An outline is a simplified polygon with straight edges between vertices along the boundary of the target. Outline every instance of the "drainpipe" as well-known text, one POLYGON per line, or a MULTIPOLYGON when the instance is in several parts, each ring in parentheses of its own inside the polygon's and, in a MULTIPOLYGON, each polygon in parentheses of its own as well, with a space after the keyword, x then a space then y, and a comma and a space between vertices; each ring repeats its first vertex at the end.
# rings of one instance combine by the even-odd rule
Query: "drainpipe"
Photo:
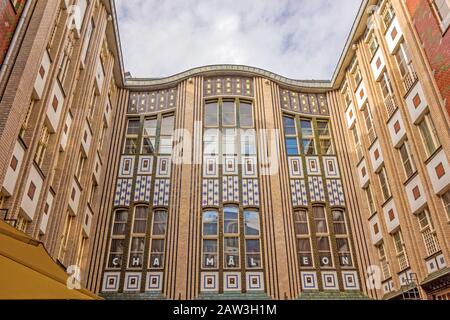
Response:
POLYGON ((16 45, 18 41, 19 35, 22 29, 25 22, 25 19, 31 6, 31 2, 34 0, 27 0, 19 21, 17 26, 15 32, 8 49, 7 53, 3 62, 1 66, 0 73, 0 83, 1 83, 6 72, 9 66, 11 58, 14 48, 16 45))

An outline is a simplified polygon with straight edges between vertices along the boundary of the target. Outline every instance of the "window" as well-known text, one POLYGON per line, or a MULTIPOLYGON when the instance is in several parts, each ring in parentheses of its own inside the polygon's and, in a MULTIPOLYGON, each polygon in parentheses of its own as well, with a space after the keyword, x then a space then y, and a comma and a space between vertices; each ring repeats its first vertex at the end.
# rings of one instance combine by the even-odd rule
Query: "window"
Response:
POLYGON ((217 127, 219 124, 219 112, 218 103, 216 102, 207 102, 205 106, 205 126, 210 127, 217 127))
POLYGON ((416 170, 414 159, 410 151, 408 140, 404 140, 406 141, 401 145, 399 150, 402 161, 405 174, 405 175, 407 179, 413 175, 416 170))
POLYGON ((131 242, 130 249, 130 253, 128 265, 131 268, 142 268, 143 264, 144 253, 145 239, 147 227, 148 211, 148 207, 144 206, 136 206, 134 212, 134 216, 132 228, 131 242))
POLYGON ((28 226, 28 222, 20 213, 17 218, 16 225, 16 229, 24 233, 26 233, 28 226))
POLYGON ((167 211, 158 210, 153 213, 151 239, 150 254, 149 269, 159 269, 164 267, 165 238, 166 234, 167 220, 167 211))
POLYGON ((137 154, 138 150, 138 137, 140 129, 140 121, 138 120, 129 120, 128 123, 127 131, 125 140, 124 153, 127 154, 137 154))
POLYGON ((76 265, 80 267, 82 266, 84 251, 85 251, 86 239, 82 233, 80 233, 78 241, 79 246, 77 252, 76 265))
POLYGON ((204 133, 204 154, 207 155, 218 155, 219 153, 219 133, 220 133, 218 129, 206 129, 204 133))
POLYGON ((319 136, 321 153, 323 155, 330 155, 334 153, 332 140, 331 139, 331 134, 328 121, 318 121, 317 124, 317 128, 319 136))
POLYGON ((157 119, 155 118, 148 118, 150 119, 145 119, 144 123, 143 136, 142 150, 142 154, 154 154, 155 152, 156 143, 157 125, 157 119))
POLYGON ((383 167, 381 171, 378 174, 379 181, 383 196, 383 200, 386 201, 391 197, 391 193, 389 183, 387 178, 386 171, 385 167, 383 167))
POLYGON ((348 267, 353 265, 349 242, 350 241, 346 238, 337 238, 336 241, 337 248, 339 259, 340 265, 344 267, 348 267))
POLYGON ((382 12, 382 18, 384 25, 386 29, 389 28, 390 25, 395 16, 395 13, 392 7, 391 3, 388 2, 382 12))
POLYGON ((239 209, 236 207, 224 207, 223 233, 224 235, 224 268, 238 268, 240 264, 239 263, 240 258, 239 257, 239 209))
POLYGON ((448 0, 435 0, 431 1, 433 8, 437 16, 441 26, 441 31, 445 32, 450 24, 450 1, 448 0))
POLYGON ((427 113, 422 120, 418 125, 420 130, 423 142, 424 143, 427 154, 428 157, 432 155, 438 148, 440 145, 440 143, 438 139, 436 130, 430 115, 431 114, 427 113))
POLYGON ((309 235, 308 218, 308 216, 307 211, 303 210, 299 211, 296 211, 294 214, 295 231, 297 236, 305 235, 309 235))
POLYGON ((347 235, 347 232, 345 219, 344 212, 340 210, 333 210, 332 215, 333 215, 333 219, 334 231, 335 235, 347 235))
POLYGON ((427 208, 417 216, 419 224, 420 229, 428 256, 430 256, 440 251, 440 245, 435 231, 434 226, 429 210, 427 208))
POLYGON ((40 139, 38 143, 38 144, 34 159, 36 163, 39 167, 42 167, 45 156, 46 151, 48 147, 50 138, 50 133, 47 127, 48 126, 44 126, 41 132, 40 139))
POLYGON ((252 104, 250 103, 244 102, 240 102, 239 113, 240 122, 240 126, 246 128, 250 128, 254 126, 253 119, 253 111, 252 104))
POLYGON ((62 235, 61 234, 61 239, 58 256, 58 260, 64 263, 64 259, 67 252, 68 247, 68 243, 71 229, 74 218, 68 214, 67 214, 62 235))
POLYGON ((376 212, 376 208, 375 205, 371 188, 371 185, 369 185, 367 189, 365 189, 368 205, 369 205, 370 215, 372 215, 376 212))
MULTIPOLYGON (((357 64, 355 72, 353 74, 354 81, 355 83, 355 87, 358 87, 362 80, 362 76, 358 65, 357 64)), ((356 59, 355 62, 353 63, 356 63, 356 59)))
POLYGON ((88 27, 86 33, 85 38, 82 49, 81 58, 81 60, 84 64, 86 61, 88 50, 95 25, 94 26, 94 21, 95 20, 91 19, 88 25, 88 27))
POLYGON ((380 260, 382 273, 383 277, 383 280, 385 280, 391 277, 390 266, 389 268, 389 263, 386 256, 384 247, 384 243, 382 243, 377 247, 378 251, 378 255, 380 260))
POLYGON ((450 221, 450 190, 443 194, 442 199, 445 211, 447 215, 448 220, 450 221))
POLYGON ((330 245, 329 238, 328 236, 320 236, 318 237, 317 238, 317 249, 321 268, 322 267, 331 267, 332 265, 331 249, 330 245))
POLYGON ((327 221, 326 217, 325 208, 320 206, 315 206, 317 207, 313 207, 313 215, 316 228, 316 233, 325 234, 329 233, 328 232, 327 221))
POLYGON ((246 156, 251 155, 256 155, 256 134, 255 130, 251 130, 241 131, 241 154, 246 156))
POLYGON ((237 131, 234 129, 229 128, 224 130, 222 138, 222 142, 223 154, 226 155, 235 155, 237 151, 236 148, 237 131))
POLYGON ((315 155, 316 153, 314 137, 314 133, 312 123, 310 120, 302 120, 300 121, 301 125, 302 140, 303 150, 305 155, 315 155))
POLYGON ((395 56, 400 73, 401 74, 403 78, 410 72, 411 59, 409 53, 407 45, 403 42, 400 45, 399 49, 395 55, 395 56))
POLYGON ((114 221, 113 225, 112 234, 113 237, 118 236, 125 236, 126 225, 128 216, 128 211, 124 210, 119 210, 114 213, 114 221))
POLYGON ((95 112, 97 101, 97 96, 95 93, 95 89, 93 88, 91 89, 92 95, 91 100, 89 106, 89 112, 88 117, 89 121, 93 122, 93 117, 95 112))
POLYGON ((400 269, 402 271, 409 267, 409 263, 404 246, 403 236, 402 235, 401 230, 399 230, 393 234, 393 238, 397 257, 400 269))
POLYGON ((373 31, 370 37, 369 44, 369 49, 371 53, 372 57, 374 56, 379 46, 378 41, 373 31))
POLYGON ((173 139, 174 125, 174 118, 173 114, 168 116, 163 116, 161 126, 160 144, 159 147, 159 154, 171 154, 172 152, 173 139))
POLYGON ((223 110, 222 117, 223 117, 222 122, 223 122, 223 126, 236 126, 236 109, 235 102, 233 101, 224 101, 223 103, 222 112, 223 110))
POLYGON ((207 269, 213 268, 214 269, 218 267, 218 213, 215 211, 207 211, 203 213, 203 219, 202 223, 203 227, 202 229, 203 241, 202 245, 203 249, 202 258, 202 268, 207 269))
POLYGON ((382 76, 380 83, 382 94, 385 99, 391 96, 393 91, 392 92, 392 88, 390 78, 387 72, 388 71, 385 71, 382 76))
POLYGON ((373 122, 373 118, 371 113, 370 106, 367 102, 366 105, 364 109, 363 110, 363 115, 365 123, 369 138, 370 143, 372 143, 375 141, 376 137, 375 128, 374 130, 373 122))
POLYGON ((298 259, 300 266, 305 267, 313 267, 313 261, 308 222, 308 214, 306 210, 295 211, 294 214, 295 232, 297 240, 297 251, 298 259))
POLYGON ((284 128, 285 136, 285 140, 286 150, 288 155, 298 155, 299 151, 297 141, 297 132, 296 127, 295 118, 284 116, 283 119, 284 128))
POLYGON ((262 264, 261 259, 260 232, 260 227, 259 212, 255 211, 244 211, 244 225, 245 229, 244 231, 245 239, 246 267, 250 269, 255 268, 261 268, 262 264))
POLYGON ((80 151, 77 165, 75 175, 76 179, 77 177, 78 182, 81 182, 82 174, 84 166, 86 159, 86 158, 83 153, 83 152, 80 151))

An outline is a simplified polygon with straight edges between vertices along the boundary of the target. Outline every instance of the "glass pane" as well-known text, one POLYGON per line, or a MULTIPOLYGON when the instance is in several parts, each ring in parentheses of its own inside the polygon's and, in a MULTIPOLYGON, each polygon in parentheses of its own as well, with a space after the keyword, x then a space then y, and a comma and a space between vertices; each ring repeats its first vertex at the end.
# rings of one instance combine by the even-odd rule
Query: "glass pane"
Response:
POLYGON ((246 211, 245 213, 244 211, 245 223, 245 235, 248 236, 259 236, 260 232, 259 216, 259 212, 250 211, 246 211))
POLYGON ((144 122, 144 135, 147 136, 156 136, 157 120, 158 119, 146 119, 144 122))
POLYGON ((140 124, 140 120, 129 120, 128 125, 127 134, 130 135, 137 135, 139 134, 140 124))
POLYGON ((235 129, 225 129, 223 135, 223 142, 222 146, 223 150, 223 153, 228 155, 232 155, 236 154, 236 138, 237 134, 235 129))
POLYGON ((317 126, 319 135, 324 136, 330 136, 329 123, 327 122, 319 121, 321 122, 317 122, 317 126))
POLYGON ((151 251, 153 253, 163 253, 164 251, 164 243, 165 241, 161 239, 157 239, 159 240, 152 240, 152 244, 151 251))
POLYGON ((204 137, 204 154, 209 155, 214 155, 219 153, 219 133, 218 129, 207 129, 209 130, 205 130, 204 137))
POLYGON ((235 107, 235 103, 230 101, 225 101, 223 104, 223 125, 228 126, 235 126, 236 124, 236 118, 235 107))
POLYGON ((238 208, 232 207, 225 207, 224 210, 224 233, 227 234, 238 234, 239 230, 238 222, 238 208))
POLYGON ((252 105, 248 103, 241 102, 240 105, 240 123, 241 127, 253 127, 253 120, 252 105))
POLYGON ((224 245, 225 263, 226 267, 231 268, 239 267, 239 240, 236 236, 236 238, 225 238, 224 241, 224 245))
POLYGON ((254 130, 250 130, 247 132, 245 132, 241 134, 241 153, 244 155, 255 155, 256 153, 256 141, 255 134, 254 130))
POLYGON ((246 261, 247 267, 252 268, 256 268, 261 267, 260 243, 260 241, 258 240, 246 240, 246 261))
POLYGON ((218 221, 218 213, 213 211, 208 211, 203 214, 203 235, 206 236, 216 236, 218 233, 218 225, 217 227, 218 221))
POLYGON ((312 122, 308 120, 301 120, 301 126, 302 136, 306 137, 307 136, 313 136, 313 131, 312 122))
POLYGON ((162 120, 161 131, 161 135, 173 135, 174 127, 174 117, 172 116, 168 116, 170 117, 164 117, 162 120))
POLYGON ((203 268, 216 268, 218 260, 217 259, 217 240, 203 240, 203 262, 202 264, 203 268))
POLYGON ((111 244, 110 252, 113 253, 123 253, 124 247, 124 240, 122 239, 112 239, 111 244))
POLYGON ((219 122, 218 113, 218 105, 215 101, 214 103, 207 103, 205 107, 205 125, 208 126, 218 126, 219 122))
POLYGON ((172 137, 161 137, 159 151, 160 154, 171 154, 172 150, 172 146, 173 142, 172 137))
POLYGON ((143 141, 142 154, 154 154, 155 150, 156 139, 155 138, 145 137, 144 136, 143 141))
POLYGON ((302 139, 303 144, 304 152, 306 155, 312 155, 316 154, 314 140, 315 139, 311 138, 309 139, 302 139))
POLYGON ((154 217, 153 226, 152 235, 165 235, 166 231, 166 212, 161 212, 163 211, 159 212, 155 212, 154 217))
POLYGON ((137 154, 138 150, 138 139, 136 138, 126 138, 125 143, 124 153, 127 154, 137 154))
POLYGON ((283 120, 284 125, 285 135, 296 135, 295 119, 290 117, 284 117, 283 120))
POLYGON ((299 153, 297 142, 297 139, 295 138, 287 138, 285 139, 287 154, 290 155, 298 155, 299 153))

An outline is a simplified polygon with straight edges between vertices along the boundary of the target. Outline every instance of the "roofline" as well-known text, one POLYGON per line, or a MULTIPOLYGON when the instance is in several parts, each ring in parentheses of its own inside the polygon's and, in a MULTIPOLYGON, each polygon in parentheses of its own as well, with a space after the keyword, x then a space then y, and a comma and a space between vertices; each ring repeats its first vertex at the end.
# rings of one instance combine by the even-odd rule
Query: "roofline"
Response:
POLYGON ((105 0, 105 2, 109 2, 113 21, 112 20, 117 46, 118 58, 120 66, 121 80, 124 88, 132 90, 140 90, 164 88, 177 85, 179 82, 201 74, 217 75, 226 74, 231 71, 237 74, 259 76, 265 77, 277 83, 288 87, 306 89, 321 92, 338 89, 345 75, 345 71, 350 63, 354 53, 352 49, 352 45, 365 31, 367 28, 360 23, 369 16, 368 7, 377 3, 379 0, 363 0, 361 4, 356 17, 341 54, 335 70, 332 76, 331 80, 311 80, 291 79, 261 68, 243 65, 225 64, 211 65, 196 67, 170 76, 158 78, 125 78, 125 73, 120 35, 115 0, 105 0))

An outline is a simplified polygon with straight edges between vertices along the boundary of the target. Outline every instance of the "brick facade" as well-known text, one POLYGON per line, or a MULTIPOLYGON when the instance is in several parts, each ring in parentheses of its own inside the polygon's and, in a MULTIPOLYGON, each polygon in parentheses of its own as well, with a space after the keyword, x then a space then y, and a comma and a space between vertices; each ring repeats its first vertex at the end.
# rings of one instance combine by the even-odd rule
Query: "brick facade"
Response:
POLYGON ((444 34, 440 27, 438 20, 430 4, 430 0, 406 0, 408 10, 411 16, 413 24, 421 41, 428 60, 432 69, 443 100, 445 101, 445 108, 450 116, 450 33, 448 29, 444 34))
POLYGON ((8 50, 11 41, 13 37, 22 12, 26 2, 25 0, 13 1, 16 3, 15 8, 12 0, 1 0, 0 5, 0 64, 2 64, 8 50))

